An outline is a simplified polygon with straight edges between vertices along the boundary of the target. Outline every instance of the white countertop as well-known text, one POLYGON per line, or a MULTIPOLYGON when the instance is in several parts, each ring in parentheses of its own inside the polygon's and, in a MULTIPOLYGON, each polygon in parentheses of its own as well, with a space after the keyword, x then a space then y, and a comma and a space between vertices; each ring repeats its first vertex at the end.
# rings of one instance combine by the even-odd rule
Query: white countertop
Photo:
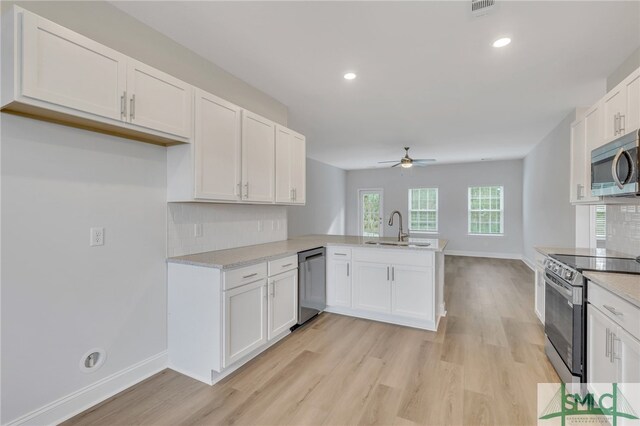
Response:
POLYGON ((330 246, 359 246, 371 248, 381 248, 399 250, 437 251, 442 253, 449 240, 437 239, 409 238, 408 242, 429 243, 429 247, 415 247, 365 244, 369 241, 382 242, 392 242, 398 239, 389 237, 379 238, 356 236, 328 235, 307 235, 286 240, 263 244, 207 252, 168 258, 166 262, 186 264, 222 269, 230 269, 253 263, 284 257, 317 247, 330 246))
POLYGON ((584 271, 583 276, 640 308, 640 275, 636 274, 608 273, 606 272, 584 271))

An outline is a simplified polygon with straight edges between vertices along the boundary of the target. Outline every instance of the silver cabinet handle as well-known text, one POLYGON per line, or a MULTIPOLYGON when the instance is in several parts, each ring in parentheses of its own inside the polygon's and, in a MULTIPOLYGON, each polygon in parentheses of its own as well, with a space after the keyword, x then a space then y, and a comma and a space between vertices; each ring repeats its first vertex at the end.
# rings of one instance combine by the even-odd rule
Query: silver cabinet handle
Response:
POLYGON ((339 256, 345 256, 348 254, 344 253, 334 253, 334 255, 339 256))
POLYGON ((390 269, 388 265, 387 267, 387 280, 388 282, 390 278, 389 274, 390 276, 390 269))
POLYGON ((243 279, 245 279, 253 277, 258 275, 258 273, 253 273, 245 276, 243 276, 243 279))
POLYGON ((295 188, 293 189, 294 195, 294 201, 297 201, 297 188, 295 188))
POLYGON ((282 265, 281 268, 283 268, 288 267, 292 265, 292 263, 287 263, 289 264, 282 265))
POLYGON ((245 189, 245 193, 244 198, 247 199, 249 198, 249 184, 248 182, 244 184, 245 189))
POLYGON ((241 196, 242 195, 241 192, 241 188, 242 184, 241 183, 237 183, 236 187, 236 191, 235 195, 237 196, 241 196))
POLYGON ((583 186, 582 184, 578 184, 576 185, 577 195, 577 199, 579 200, 583 198, 582 192, 583 186))
POLYGON ((608 310, 612 313, 617 316, 622 316, 624 315, 623 312, 618 311, 616 308, 608 305, 603 305, 604 308, 608 310))
POLYGON ((611 355, 610 359, 612 363, 616 359, 620 360, 622 358, 616 352, 616 342, 619 342, 620 340, 621 339, 617 338, 616 334, 612 332, 611 335, 611 355))
POLYGON ((127 112, 127 103, 126 101, 127 97, 127 93, 128 92, 124 91, 122 96, 121 97, 121 117, 125 118, 126 120, 127 112))
POLYGON ((395 281, 395 267, 392 267, 392 281, 396 282, 395 281))
POLYGON ((347 263, 347 276, 350 276, 350 265, 351 264, 347 263))
POLYGON ((624 134, 626 121, 625 115, 621 114, 619 114, 619 130, 621 134, 624 134))
POLYGON ((290 200, 293 201, 294 201, 294 196, 293 189, 290 189, 290 200))
POLYGON ((610 356, 611 352, 611 332, 609 328, 606 328, 606 338, 605 353, 605 357, 609 358, 611 360, 610 356))
POLYGON ((273 281, 272 284, 272 295, 275 299, 276 295, 276 288, 275 281, 273 281))
POLYGON ((133 94, 130 101, 130 118, 131 120, 135 119, 135 94, 133 94))

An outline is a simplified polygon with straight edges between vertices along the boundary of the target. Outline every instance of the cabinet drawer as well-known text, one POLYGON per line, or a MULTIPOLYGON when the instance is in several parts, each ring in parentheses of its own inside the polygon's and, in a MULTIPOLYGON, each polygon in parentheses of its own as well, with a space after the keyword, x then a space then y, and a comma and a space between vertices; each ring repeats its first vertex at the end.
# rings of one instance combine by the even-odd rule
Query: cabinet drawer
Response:
POLYGON ((588 282, 588 299, 590 303, 596 307, 608 317, 624 328, 631 334, 638 338, 640 337, 640 309, 607 290, 590 281, 588 282))
POLYGON ((364 249, 353 249, 353 257, 354 261, 359 261, 398 265, 406 265, 430 267, 434 266, 434 252, 426 250, 422 251, 406 249, 391 249, 368 248, 364 249))
POLYGON ((295 269, 298 267, 298 259, 297 255, 293 255, 287 257, 271 261, 268 262, 268 275, 271 276, 295 269))
POLYGON ((338 259, 346 260, 350 260, 351 258, 351 250, 350 248, 338 247, 328 247, 327 250, 328 257, 338 259))
POLYGON ((261 263, 223 272, 223 290, 229 290, 245 284, 253 282, 267 277, 267 263, 261 263))

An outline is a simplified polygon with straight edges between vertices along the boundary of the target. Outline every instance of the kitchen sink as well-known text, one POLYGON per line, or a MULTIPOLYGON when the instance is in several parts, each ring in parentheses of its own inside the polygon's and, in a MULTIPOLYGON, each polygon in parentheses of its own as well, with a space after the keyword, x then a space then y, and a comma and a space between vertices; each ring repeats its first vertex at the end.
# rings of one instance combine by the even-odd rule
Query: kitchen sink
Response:
POLYGON ((365 244, 372 245, 385 246, 389 246, 412 247, 428 247, 432 244, 428 243, 420 243, 399 241, 395 242, 391 241, 386 241, 382 242, 378 241, 366 241, 365 244))

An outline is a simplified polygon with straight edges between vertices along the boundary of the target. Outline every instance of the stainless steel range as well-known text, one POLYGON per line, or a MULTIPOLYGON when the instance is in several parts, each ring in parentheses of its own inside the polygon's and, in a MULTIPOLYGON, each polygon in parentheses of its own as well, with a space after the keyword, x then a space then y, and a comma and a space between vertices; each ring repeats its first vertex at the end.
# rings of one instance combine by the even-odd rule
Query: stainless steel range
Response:
POLYGON ((545 330, 546 338, 545 351, 561 379, 566 383, 585 382, 587 374, 586 367, 586 313, 587 287, 581 272, 586 270, 635 274, 640 274, 640 260, 629 258, 599 257, 589 256, 560 255, 553 254, 545 260, 545 330))
POLYGON ((583 366, 585 365, 584 352, 584 319, 583 315, 584 291, 582 274, 575 269, 550 257, 545 260, 545 330, 546 338, 545 351, 561 379, 564 383, 579 383, 584 381, 585 374, 583 366))

